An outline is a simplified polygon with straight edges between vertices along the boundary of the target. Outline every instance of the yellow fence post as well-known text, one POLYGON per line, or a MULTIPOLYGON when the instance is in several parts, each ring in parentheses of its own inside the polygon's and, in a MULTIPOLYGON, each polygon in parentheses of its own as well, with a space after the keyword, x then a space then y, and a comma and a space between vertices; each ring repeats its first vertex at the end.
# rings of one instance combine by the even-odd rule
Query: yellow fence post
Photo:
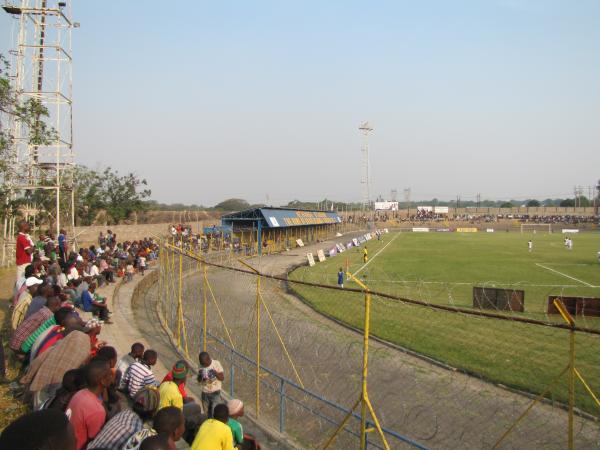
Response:
POLYGON ((181 312, 182 304, 182 266, 183 256, 180 252, 179 257, 179 272, 178 295, 177 314, 178 318, 177 319, 177 343, 178 347, 181 347, 181 339, 182 317, 182 310, 181 312))
POLYGON ((203 351, 206 352, 207 350, 207 270, 206 265, 207 264, 203 263, 203 351))
POLYGON ((348 280, 353 280, 365 291, 365 304, 363 346, 363 361, 361 387, 361 394, 359 399, 326 443, 324 449, 330 448, 337 436, 343 429, 356 408, 361 403, 360 449, 365 450, 366 446, 366 433, 372 430, 367 430, 366 424, 367 418, 367 411, 370 413, 383 445, 386 450, 390 449, 389 445, 377 418, 368 396, 368 357, 370 329, 370 318, 371 296, 369 288, 351 273, 347 272, 348 280))
POLYGON ((367 405, 366 401, 367 397, 368 358, 370 325, 370 304, 371 298, 368 288, 365 291, 365 311, 363 345, 363 358, 362 381, 362 398, 363 400, 361 406, 361 439, 360 446, 361 450, 364 450, 366 446, 366 425, 367 405))
POLYGON ((260 309, 260 277, 261 276, 257 275, 256 292, 256 321, 257 325, 256 348, 256 413, 257 417, 260 417, 260 353, 260 316, 261 318, 260 309))

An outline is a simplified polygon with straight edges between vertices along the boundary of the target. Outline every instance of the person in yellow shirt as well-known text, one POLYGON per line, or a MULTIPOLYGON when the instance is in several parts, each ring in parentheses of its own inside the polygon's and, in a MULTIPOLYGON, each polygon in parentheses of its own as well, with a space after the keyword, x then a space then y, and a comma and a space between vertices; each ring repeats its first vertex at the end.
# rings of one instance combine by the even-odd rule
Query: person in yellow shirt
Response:
POLYGON ((231 429, 227 424, 229 417, 229 413, 227 405, 223 404, 219 404, 215 406, 212 419, 207 419, 200 428, 191 446, 191 450, 234 450, 233 441, 233 437, 231 429))
POLYGON ((368 259, 368 252, 366 244, 363 250, 363 262, 366 263, 367 263, 368 259))
POLYGON ((160 397, 160 401, 159 410, 166 407, 173 406, 183 410, 183 398, 179 390, 176 380, 172 381, 166 381, 162 383, 159 388, 160 397))
POLYGON ((168 380, 162 382, 159 388, 160 398, 159 410, 165 407, 174 406, 182 410, 183 410, 184 400, 179 385, 186 382, 188 368, 184 361, 178 361, 172 369, 172 381, 168 380))

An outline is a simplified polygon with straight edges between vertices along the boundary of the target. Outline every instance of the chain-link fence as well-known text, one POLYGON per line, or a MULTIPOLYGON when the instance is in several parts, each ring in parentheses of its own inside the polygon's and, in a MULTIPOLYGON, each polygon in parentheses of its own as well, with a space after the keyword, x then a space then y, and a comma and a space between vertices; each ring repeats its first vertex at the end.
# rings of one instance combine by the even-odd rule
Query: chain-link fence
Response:
MULTIPOLYGON (((205 349, 227 369, 224 386, 230 395, 243 399, 254 415, 306 448, 323 448, 343 423, 332 448, 355 448, 369 446, 376 448, 564 448, 573 444, 578 448, 597 448, 600 443, 600 404, 594 393, 600 385, 599 320, 589 317, 575 323, 565 323, 560 314, 555 317, 521 317, 517 313, 479 310, 427 300, 441 294, 427 284, 407 287, 413 295, 398 296, 390 289, 370 293, 363 277, 343 291, 324 278, 321 283, 268 275, 269 271, 258 259, 246 260, 228 250, 206 256, 189 253, 167 244, 162 247, 158 282, 155 286, 159 314, 181 352, 196 361, 198 352, 205 349), (371 345, 366 348, 363 334, 366 324, 370 324, 371 345), (385 440, 380 437, 376 426, 380 424, 385 440), (365 307, 368 292, 371 299, 369 308, 365 307)), ((456 286, 445 286, 447 296, 456 286)))

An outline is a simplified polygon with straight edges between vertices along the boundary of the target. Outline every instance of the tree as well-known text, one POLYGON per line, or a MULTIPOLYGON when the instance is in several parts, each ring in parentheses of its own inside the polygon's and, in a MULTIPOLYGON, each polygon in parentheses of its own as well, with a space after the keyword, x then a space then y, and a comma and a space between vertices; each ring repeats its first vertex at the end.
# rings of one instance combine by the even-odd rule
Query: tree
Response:
POLYGON ((575 202, 574 199, 565 199, 560 202, 560 207, 573 207, 575 206, 575 202))
POLYGON ((512 203, 510 202, 503 202, 500 206, 500 208, 512 208, 514 207, 512 203))
POLYGON ((526 204, 527 207, 540 207, 541 205, 541 204, 538 200, 532 199, 533 200, 528 200, 526 204))
POLYGON ((147 180, 138 178, 135 174, 131 173, 122 176, 116 171, 109 167, 99 171, 90 169, 84 166, 77 166, 75 172, 74 186, 75 190, 77 222, 83 225, 91 225, 100 212, 105 212, 109 223, 116 224, 128 219, 132 214, 148 210, 149 203, 144 200, 150 196, 151 192, 147 187, 147 180))
POLYGON ((223 201, 214 206, 214 209, 218 210, 227 211, 239 211, 244 210, 250 208, 250 204, 245 200, 241 199, 232 198, 223 201))
POLYGON ((125 219, 129 218, 132 213, 144 211, 147 208, 143 200, 151 195, 151 190, 144 188, 147 184, 146 179, 140 179, 133 173, 120 176, 118 172, 108 167, 103 171, 101 180, 104 190, 103 195, 106 197, 106 203, 105 210, 112 223, 118 223, 125 219))

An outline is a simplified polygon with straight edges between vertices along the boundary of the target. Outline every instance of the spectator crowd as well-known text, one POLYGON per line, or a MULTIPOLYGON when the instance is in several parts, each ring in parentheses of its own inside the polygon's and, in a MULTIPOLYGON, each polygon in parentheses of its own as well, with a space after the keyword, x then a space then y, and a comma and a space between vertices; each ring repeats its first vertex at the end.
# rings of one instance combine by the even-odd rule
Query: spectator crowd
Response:
POLYGON ((244 415, 243 403, 235 398, 224 404, 221 394, 221 383, 225 377, 221 364, 207 353, 200 353, 197 379, 202 391, 200 402, 188 395, 186 384, 191 372, 187 361, 177 361, 162 380, 157 380, 153 369, 159 358, 158 353, 138 342, 132 343, 129 354, 121 355, 100 337, 102 328, 111 324, 111 312, 106 298, 98 294, 97 288, 116 282, 118 278, 129 283, 137 273, 142 277, 148 265, 159 256, 159 246, 152 238, 120 243, 110 230, 99 235, 97 244, 74 251, 64 230, 56 238, 49 233, 39 235, 35 243, 29 234, 29 224, 24 221, 19 223, 16 251, 17 274, 13 297, 10 302, 10 323, 12 330, 9 343, 13 361, 21 370, 22 375, 13 389, 16 398, 28 405, 31 411, 12 422, 0 433, 0 449, 60 450, 111 449, 173 450, 181 438, 195 450, 259 448, 252 437, 244 434, 238 418, 244 415))

